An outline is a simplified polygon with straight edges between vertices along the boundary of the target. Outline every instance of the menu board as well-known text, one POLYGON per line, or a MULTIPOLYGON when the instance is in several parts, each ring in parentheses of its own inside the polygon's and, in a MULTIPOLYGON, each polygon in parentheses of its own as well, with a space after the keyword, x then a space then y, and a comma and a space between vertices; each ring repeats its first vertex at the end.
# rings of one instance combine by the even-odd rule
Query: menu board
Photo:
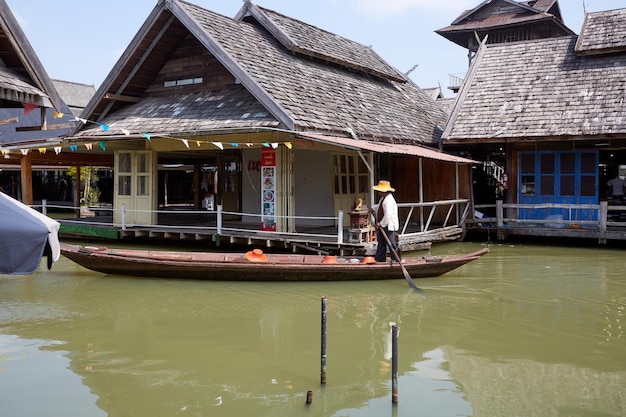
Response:
POLYGON ((267 148, 263 148, 261 152, 261 207, 262 211, 261 220, 261 230, 266 231, 276 231, 276 158, 274 149, 267 148))

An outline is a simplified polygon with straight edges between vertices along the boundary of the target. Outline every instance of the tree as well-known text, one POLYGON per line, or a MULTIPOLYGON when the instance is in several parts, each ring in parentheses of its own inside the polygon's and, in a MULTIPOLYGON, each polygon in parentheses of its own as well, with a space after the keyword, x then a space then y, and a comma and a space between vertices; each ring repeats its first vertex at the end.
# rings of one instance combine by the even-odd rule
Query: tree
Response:
MULTIPOLYGON (((98 178, 97 171, 97 167, 85 166, 80 167, 80 178, 81 182, 80 186, 82 198, 81 199, 80 204, 90 204, 99 202, 100 192, 97 186, 98 178)), ((68 175, 74 183, 78 180, 76 167, 68 167, 68 175)))

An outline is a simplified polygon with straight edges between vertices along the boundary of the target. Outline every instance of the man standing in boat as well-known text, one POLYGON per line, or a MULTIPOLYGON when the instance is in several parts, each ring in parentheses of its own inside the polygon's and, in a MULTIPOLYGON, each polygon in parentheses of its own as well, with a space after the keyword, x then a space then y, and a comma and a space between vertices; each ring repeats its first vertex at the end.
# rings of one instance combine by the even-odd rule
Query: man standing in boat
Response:
POLYGON ((391 193, 395 191, 391 186, 389 181, 384 180, 380 180, 378 184, 373 186, 373 190, 378 191, 381 196, 378 204, 372 207, 371 212, 375 213, 376 219, 377 243, 378 241, 375 257, 376 262, 386 262, 387 250, 389 249, 392 254, 392 260, 397 261, 401 261, 394 256, 394 252, 397 252, 397 232, 399 229, 398 207, 395 199, 391 193))

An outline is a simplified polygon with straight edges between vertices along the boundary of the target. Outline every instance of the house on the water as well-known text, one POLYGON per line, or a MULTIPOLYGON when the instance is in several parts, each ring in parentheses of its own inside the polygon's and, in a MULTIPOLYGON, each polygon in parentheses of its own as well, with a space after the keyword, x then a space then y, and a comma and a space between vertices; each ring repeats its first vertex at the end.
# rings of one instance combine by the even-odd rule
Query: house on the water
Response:
MULTIPOLYGON (((54 152, 58 136, 69 134, 77 125, 65 115, 77 116, 95 91, 94 87, 57 80, 51 80, 18 23, 4 0, 0 0, 0 153, 0 190, 28 204, 33 204, 34 200, 48 199, 59 199, 59 185, 64 175, 64 167, 81 160, 81 156, 73 155, 70 163, 54 152)), ((73 197, 71 180, 66 191, 68 202, 73 197)))
MULTIPOLYGON (((458 238, 462 231, 460 225, 468 212, 471 193, 471 160, 438 151, 448 113, 406 76, 392 67, 370 48, 247 1, 233 19, 180 0, 160 0, 78 119, 82 123, 60 142, 63 154, 106 155, 113 159, 114 185, 113 224, 128 231, 157 227, 164 212, 220 212, 219 218, 253 225, 257 235, 268 242, 280 234, 297 233, 300 228, 328 227, 353 228, 355 220, 349 213, 360 200, 363 208, 371 205, 375 198, 371 188, 379 179, 390 179, 402 208, 405 239, 413 228, 414 243, 458 238)), ((365 234, 355 239, 370 243, 371 234, 365 234)))
MULTIPOLYGON (((489 167, 502 167, 500 174, 503 204, 499 213, 489 212, 489 216, 498 218, 498 229, 508 234, 520 234, 587 237, 601 240, 625 238, 620 218, 624 208, 621 199, 613 199, 606 184, 626 169, 626 153, 623 149, 626 137, 626 9, 587 13, 580 35, 575 35, 498 44, 482 43, 473 60, 443 135, 444 149, 470 152, 472 158, 495 163, 489 167)), ((506 1, 495 1, 491 3, 513 4, 506 1)))

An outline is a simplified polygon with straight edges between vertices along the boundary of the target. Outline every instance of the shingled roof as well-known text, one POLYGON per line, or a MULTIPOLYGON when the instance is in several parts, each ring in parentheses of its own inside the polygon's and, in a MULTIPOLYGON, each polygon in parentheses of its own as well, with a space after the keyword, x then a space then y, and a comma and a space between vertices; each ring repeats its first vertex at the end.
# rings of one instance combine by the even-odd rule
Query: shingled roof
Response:
POLYGON ((27 103, 43 107, 53 107, 61 111, 63 103, 21 28, 7 4, 5 0, 0 0, 0 50, 2 57, 0 65, 0 99, 14 101, 22 104, 27 103))
POLYGON ((588 13, 586 14, 581 33, 576 45, 576 51, 582 55, 600 54, 626 51, 626 8, 616 10, 588 13))
POLYGON ((577 36, 496 45, 483 45, 472 65, 458 98, 443 137, 448 143, 467 143, 487 141, 567 139, 589 137, 607 137, 626 134, 626 54, 618 54, 595 56, 579 56, 574 49, 577 36))
POLYGON ((106 133, 96 126, 86 125, 74 134, 79 137, 102 137, 119 135, 123 133, 157 132, 170 134, 205 135, 219 129, 271 127, 292 131, 324 133, 348 137, 353 132, 361 138, 403 143, 430 143, 438 136, 437 125, 444 126, 447 114, 425 93, 405 76, 395 70, 369 48, 275 12, 246 3, 235 20, 180 0, 161 0, 80 117, 108 125, 106 133), (224 68, 224 78, 232 77, 232 83, 220 91, 208 89, 193 96, 177 93, 151 93, 151 86, 182 40, 194 37, 206 56, 207 63, 224 68))
POLYGON ((574 35, 573 31, 566 27, 562 20, 560 9, 557 0, 546 0, 517 2, 513 0, 486 0, 474 8, 464 12, 448 26, 437 30, 435 32, 464 48, 468 48, 468 35, 474 36, 475 31, 482 40, 485 33, 506 29, 512 30, 516 27, 531 25, 537 30, 543 26, 541 37, 551 37, 563 35, 574 35))

